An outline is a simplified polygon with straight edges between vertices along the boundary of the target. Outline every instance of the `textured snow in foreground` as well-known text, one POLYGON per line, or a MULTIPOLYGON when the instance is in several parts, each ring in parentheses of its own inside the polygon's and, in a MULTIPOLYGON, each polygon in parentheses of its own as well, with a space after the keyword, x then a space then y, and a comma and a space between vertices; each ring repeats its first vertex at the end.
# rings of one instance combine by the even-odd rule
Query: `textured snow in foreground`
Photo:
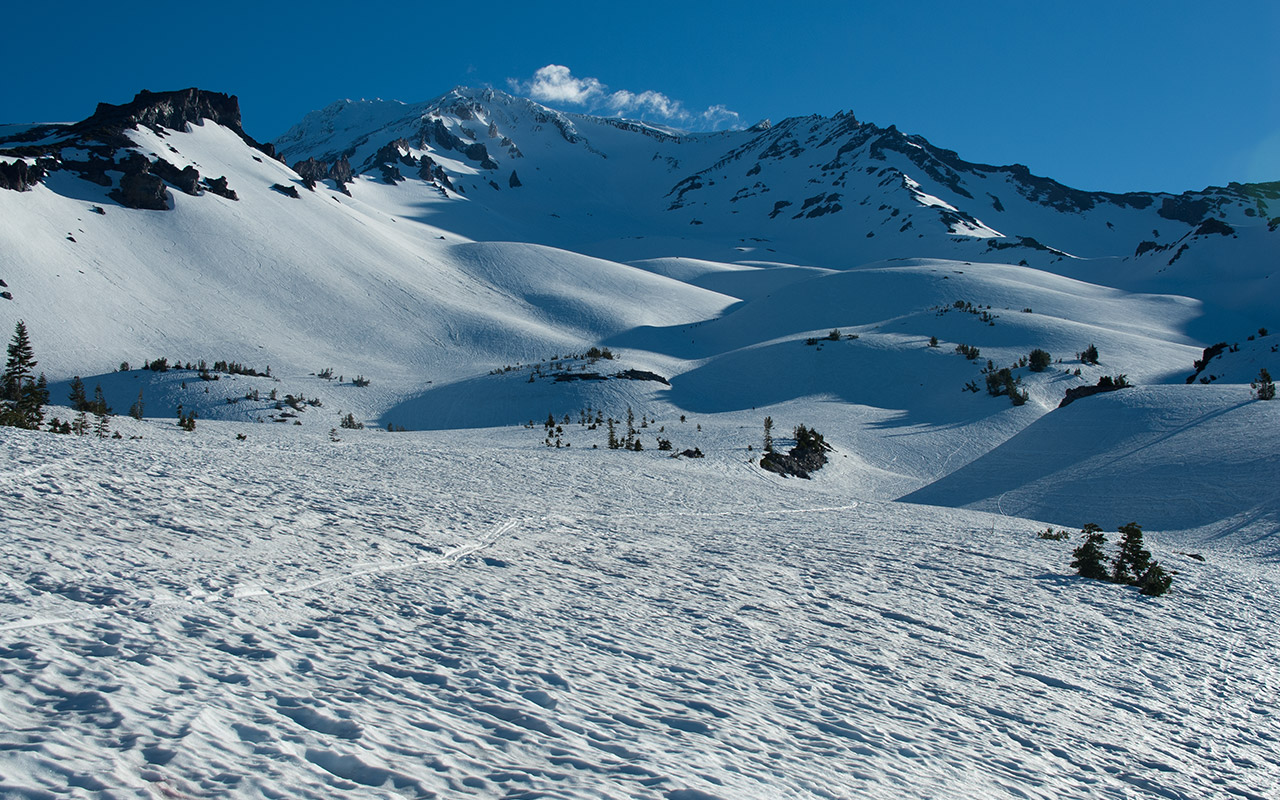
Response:
MULTIPOLYGON (((1 430, 0 537, 0 795, 15 797, 417 797, 704 798, 857 797, 1267 797, 1280 779, 1274 643, 1280 630, 1276 570, 1270 557, 1202 549, 1203 563, 1183 554, 1194 536, 1152 532, 1147 543, 1176 575, 1173 594, 1157 599, 1068 575, 1071 543, 1036 540, 1037 522, 969 511, 857 500, 856 474, 840 457, 812 483, 769 477, 723 446, 701 461, 592 449, 584 431, 572 449, 547 451, 536 428, 400 434, 343 431, 340 443, 310 429, 204 422, 190 435, 165 422, 116 422, 143 440, 104 441, 1 430)), ((736 426, 709 422, 709 438, 736 436, 736 426)))

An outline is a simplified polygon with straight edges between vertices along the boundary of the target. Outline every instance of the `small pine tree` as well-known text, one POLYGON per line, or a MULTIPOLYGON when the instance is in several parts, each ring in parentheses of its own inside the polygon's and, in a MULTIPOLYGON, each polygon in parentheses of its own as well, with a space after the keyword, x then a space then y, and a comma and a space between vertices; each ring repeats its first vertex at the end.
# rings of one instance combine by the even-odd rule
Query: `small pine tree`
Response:
POLYGON ((1266 368, 1261 368, 1257 379, 1251 385, 1255 397, 1260 400, 1271 400, 1275 398, 1276 394, 1276 388, 1271 376, 1266 368))
POLYGON ((620 444, 616 434, 615 421, 611 416, 607 421, 608 439, 608 445, 609 449, 620 449, 620 444))
POLYGON ((772 435, 773 423, 771 416, 764 417, 764 431, 763 448, 766 453, 773 452, 773 439, 772 435))
POLYGON ((112 412, 111 408, 107 405, 103 391, 100 385, 95 386, 94 398, 86 409, 97 416, 110 415, 112 412))
POLYGON ((109 414, 95 412, 95 420, 94 431, 97 437, 101 439, 109 438, 110 434, 109 414))
POLYGON ((1089 347, 1084 350, 1080 355, 1080 359, 1082 363, 1096 365, 1099 363, 1099 353, 1096 345, 1091 343, 1089 347))
POLYGON ((1045 350, 1037 348, 1032 350, 1029 356, 1029 367, 1034 372, 1041 372, 1048 368, 1052 362, 1052 355, 1045 350))
POLYGON ((71 408, 77 411, 88 410, 88 400, 83 382, 79 376, 74 376, 69 386, 69 393, 68 397, 71 408))
POLYGON ((38 431, 43 422, 43 406, 47 399, 47 390, 36 381, 34 369, 37 364, 24 320, 19 320, 15 326, 15 332, 7 351, 8 356, 4 372, 0 377, 0 424, 38 431))
POLYGON ((1141 527, 1132 522, 1117 529, 1122 536, 1119 552, 1113 562, 1112 581, 1123 584, 1135 584, 1138 578, 1145 575, 1151 564, 1151 554, 1144 546, 1141 527))
POLYGON ((1105 553, 1102 549, 1107 540, 1100 526, 1093 523, 1089 523, 1083 526, 1081 534, 1084 538, 1084 542, 1073 550, 1073 560, 1070 565, 1077 570, 1077 574, 1083 577, 1101 580, 1107 580, 1110 576, 1107 569, 1105 553))
POLYGON ((1172 579, 1158 563, 1153 563, 1148 569, 1135 583, 1139 588, 1141 594, 1149 596, 1160 596, 1168 592, 1171 586, 1172 579))
POLYGON ((938 347, 938 340, 936 336, 931 336, 929 342, 928 346, 932 348, 938 347))
POLYGON ((129 410, 130 416, 139 421, 143 419, 144 411, 143 392, 140 388, 137 400, 132 404, 129 410))

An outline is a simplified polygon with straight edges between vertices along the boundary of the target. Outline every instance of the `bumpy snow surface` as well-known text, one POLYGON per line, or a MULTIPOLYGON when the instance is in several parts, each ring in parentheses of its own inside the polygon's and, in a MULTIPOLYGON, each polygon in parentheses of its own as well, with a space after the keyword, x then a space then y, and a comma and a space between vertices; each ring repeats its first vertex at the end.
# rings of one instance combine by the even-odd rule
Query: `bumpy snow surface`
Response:
POLYGON ((1161 598, 1068 575, 1071 543, 1036 539, 1037 522, 976 512, 855 499, 854 478, 841 455, 812 483, 767 476, 723 444, 740 432, 722 418, 700 433, 710 457, 695 461, 604 449, 602 432, 565 425, 574 447, 547 450, 540 427, 425 433, 340 431, 340 442, 314 429, 208 421, 186 434, 168 421, 116 420, 122 441, 1 430, 0 496, 0 795, 7 797, 386 797, 593 798, 1116 797, 1273 797, 1280 773, 1275 642, 1280 632, 1276 571, 1266 548, 1230 550, 1199 542, 1201 560, 1188 556, 1189 534, 1150 535, 1154 555, 1176 573, 1173 593, 1161 598))

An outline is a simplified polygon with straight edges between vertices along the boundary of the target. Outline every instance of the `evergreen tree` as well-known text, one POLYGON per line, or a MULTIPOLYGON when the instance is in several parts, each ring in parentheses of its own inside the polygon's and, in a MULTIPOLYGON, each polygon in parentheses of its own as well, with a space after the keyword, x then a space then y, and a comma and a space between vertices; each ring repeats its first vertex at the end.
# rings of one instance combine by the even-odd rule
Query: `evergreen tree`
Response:
POLYGON ((617 438, 614 418, 610 417, 607 422, 608 438, 608 449, 619 449, 620 444, 617 438))
POLYGON ((37 364, 24 321, 20 320, 16 323, 14 336, 7 350, 8 355, 4 372, 0 377, 0 424, 29 429, 38 430, 43 422, 43 406, 47 399, 47 384, 36 380, 34 370, 37 364))
POLYGON ((15 402, 19 401, 21 388, 29 381, 34 381, 34 368, 38 363, 35 359, 25 322, 20 320, 16 323, 14 337, 7 349, 7 360, 5 370, 0 380, 3 387, 3 399, 15 402))
POLYGON ((80 376, 74 376, 70 384, 68 397, 71 408, 77 411, 88 410, 88 401, 84 384, 80 376))
POLYGON ((1153 563, 1148 569, 1136 582, 1140 589, 1141 594, 1149 596, 1159 596, 1168 592, 1171 586, 1172 579, 1158 563, 1153 563))
POLYGON ((99 413, 95 412, 95 423, 94 430, 97 437, 101 439, 109 438, 110 434, 109 419, 109 415, 104 413, 99 413))
POLYGON ((1122 536, 1119 552, 1113 562, 1112 579, 1115 583, 1128 584, 1135 584, 1138 578, 1146 574, 1151 564, 1151 554, 1144 546, 1141 527, 1132 522, 1117 529, 1122 536))
POLYGON ((129 410, 130 416, 137 420, 142 420, 144 413, 143 391, 140 388, 137 400, 132 404, 129 410))
POLYGON ((93 400, 91 401, 87 410, 98 416, 106 416, 112 413, 111 408, 107 405, 103 391, 100 385, 96 385, 93 400))
POLYGON ((764 433, 763 448, 766 453, 773 451, 773 440, 772 435, 773 421, 770 415, 764 418, 764 433))
POLYGON ((1047 351, 1038 348, 1032 350, 1029 356, 1029 367, 1034 372, 1041 372, 1048 368, 1052 362, 1052 357, 1047 351))
POLYGON ((1082 529, 1083 543, 1073 550, 1074 560, 1070 563, 1080 576, 1101 580, 1107 580, 1110 576, 1107 569, 1105 554, 1102 548, 1107 540, 1100 526, 1093 523, 1087 523, 1082 529))
POLYGON ((1275 398, 1276 394, 1276 388, 1271 376, 1266 368, 1261 368, 1257 379, 1251 385, 1254 395, 1260 400, 1271 400, 1275 398))
POLYGON ((1080 359, 1083 363, 1096 365, 1099 361, 1099 354, 1095 344, 1091 343, 1089 347, 1084 350, 1080 355, 1080 359))

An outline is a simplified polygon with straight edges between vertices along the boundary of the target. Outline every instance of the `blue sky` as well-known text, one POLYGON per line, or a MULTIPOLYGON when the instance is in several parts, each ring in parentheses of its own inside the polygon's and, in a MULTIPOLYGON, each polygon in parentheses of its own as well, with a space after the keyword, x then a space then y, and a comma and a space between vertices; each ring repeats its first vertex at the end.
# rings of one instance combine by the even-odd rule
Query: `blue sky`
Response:
POLYGON ((860 119, 918 134, 973 161, 1026 164, 1035 172, 1083 189, 1180 191, 1233 181, 1280 181, 1280 2, 1251 0, 1208 4, 1181 0, 1050 3, 1028 2, 809 2, 792 11, 775 2, 605 2, 398 4, 220 2, 133 6, 74 0, 47 19, 11 27, 0 91, 0 122, 65 121, 86 117, 98 101, 125 102, 139 89, 205 88, 239 95, 247 131, 259 139, 274 139, 307 112, 341 98, 379 97, 420 102, 462 83, 537 93, 562 110, 619 111, 688 128, 850 110, 860 119))

